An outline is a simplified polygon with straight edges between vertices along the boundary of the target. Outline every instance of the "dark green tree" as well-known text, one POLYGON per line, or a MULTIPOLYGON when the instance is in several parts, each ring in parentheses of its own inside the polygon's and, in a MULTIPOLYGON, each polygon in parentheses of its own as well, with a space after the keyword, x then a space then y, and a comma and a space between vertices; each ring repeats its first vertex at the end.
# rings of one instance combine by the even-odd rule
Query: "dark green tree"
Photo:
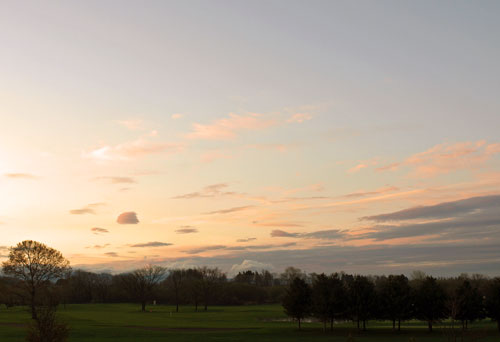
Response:
POLYGON ((329 320, 332 309, 331 307, 332 303, 331 299, 333 295, 330 280, 324 273, 317 276, 314 280, 312 287, 312 314, 320 320, 323 324, 323 330, 326 331, 326 325, 329 320))
POLYGON ((379 292, 380 306, 380 314, 381 318, 387 319, 392 321, 393 330, 396 330, 396 321, 398 324, 398 331, 400 331, 401 321, 407 320, 411 317, 412 305, 411 290, 407 276, 401 275, 389 275, 388 277, 382 280, 379 292))
POLYGON ((428 276, 421 283, 417 291, 415 301, 416 299, 416 314, 417 318, 427 322, 429 332, 432 332, 433 324, 447 317, 446 302, 447 297, 442 287, 438 283, 435 278, 428 276))
POLYGON ((374 311, 377 301, 377 296, 373 282, 368 277, 357 275, 349 283, 349 293, 351 308, 351 313, 352 319, 356 321, 358 330, 360 327, 360 322, 362 322, 363 330, 366 330, 366 321, 373 316, 374 311))
POLYGON ((486 298, 486 304, 487 314, 491 319, 496 321, 499 332, 500 332, 500 276, 492 280, 488 288, 486 298))
POLYGON ((464 280, 462 284, 458 287, 456 291, 457 307, 456 319, 461 320, 463 329, 467 329, 469 321, 470 323, 478 319, 484 318, 484 314, 483 299, 479 292, 477 288, 471 286, 471 284, 468 280, 464 280))
POLYGON ((297 277, 292 280, 288 287, 285 295, 283 299, 283 305, 286 315, 298 321, 299 331, 301 328, 301 322, 305 317, 309 316, 311 312, 312 292, 310 286, 301 278, 297 277))

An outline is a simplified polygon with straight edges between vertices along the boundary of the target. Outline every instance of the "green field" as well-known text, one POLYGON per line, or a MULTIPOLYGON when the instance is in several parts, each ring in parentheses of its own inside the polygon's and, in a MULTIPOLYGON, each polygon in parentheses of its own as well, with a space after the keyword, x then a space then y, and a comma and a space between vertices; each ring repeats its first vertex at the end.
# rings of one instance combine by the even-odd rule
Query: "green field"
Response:
MULTIPOLYGON (((412 337, 417 341, 447 341, 445 334, 439 327, 430 335, 426 330, 426 326, 420 322, 411 322, 404 324, 402 333, 392 332, 390 323, 370 321, 367 332, 357 332, 354 325, 350 323, 335 325, 334 332, 323 333, 319 323, 304 323, 302 332, 298 330, 295 323, 287 322, 281 306, 277 305, 269 305, 226 307, 211 307, 208 312, 194 312, 193 307, 181 307, 181 312, 175 313, 172 306, 150 306, 145 313, 139 311, 140 306, 129 304, 83 304, 81 305, 69 305, 65 308, 61 306, 59 310, 59 316, 70 325, 70 341, 114 341, 118 342, 139 341, 313 341, 348 341, 348 334, 352 335, 355 341, 372 341, 376 342, 389 341, 409 341, 412 337)), ((19 307, 7 309, 3 305, 0 309, 0 341, 24 341, 26 325, 31 320, 26 308, 19 307)), ((496 324, 486 320, 471 326, 474 339, 468 338, 464 341, 483 341, 487 342, 500 341, 500 334, 496 329, 496 324), (480 339, 475 338, 482 335, 480 339)))

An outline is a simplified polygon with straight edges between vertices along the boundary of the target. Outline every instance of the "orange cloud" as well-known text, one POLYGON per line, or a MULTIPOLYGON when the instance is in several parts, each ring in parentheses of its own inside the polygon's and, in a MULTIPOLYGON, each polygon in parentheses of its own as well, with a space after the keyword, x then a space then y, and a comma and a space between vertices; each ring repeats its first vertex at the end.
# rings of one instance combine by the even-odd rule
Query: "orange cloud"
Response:
POLYGON ((255 114, 241 115, 230 113, 228 117, 216 120, 209 124, 194 123, 193 126, 192 132, 188 133, 186 137, 190 139, 221 140, 226 140, 235 138, 239 132, 244 131, 265 129, 276 124, 275 120, 263 119, 261 114, 255 114))

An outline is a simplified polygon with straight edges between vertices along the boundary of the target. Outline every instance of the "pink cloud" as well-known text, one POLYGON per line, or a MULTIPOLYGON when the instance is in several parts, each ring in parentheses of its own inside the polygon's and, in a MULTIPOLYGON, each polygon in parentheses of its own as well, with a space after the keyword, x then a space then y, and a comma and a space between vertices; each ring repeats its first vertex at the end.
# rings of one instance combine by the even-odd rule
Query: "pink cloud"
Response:
POLYGON ((375 159, 372 159, 360 162, 355 166, 346 171, 349 173, 354 173, 358 172, 363 169, 368 167, 373 166, 378 164, 378 161, 375 159))
POLYGON ((85 157, 97 160, 106 161, 126 161, 152 154, 163 154, 161 153, 170 154, 177 153, 183 149, 183 145, 163 142, 156 142, 142 138, 140 138, 134 141, 127 142, 113 146, 107 145, 103 146, 88 153, 84 153, 85 157))
POLYGON ((261 114, 257 114, 239 115, 231 113, 228 117, 216 120, 209 124, 194 123, 193 126, 192 132, 188 133, 186 137, 190 139, 219 140, 224 140, 233 139, 238 135, 236 134, 243 131, 258 130, 267 128, 276 124, 275 120, 263 119, 261 114))
POLYGON ((427 150, 413 155, 402 162, 398 163, 394 163, 377 169, 379 171, 396 170, 404 166, 413 168, 413 175, 419 177, 432 177, 441 174, 445 174, 459 170, 472 170, 480 167, 494 156, 500 152, 500 144, 496 143, 490 144, 483 140, 474 142, 443 143, 434 146, 427 150))

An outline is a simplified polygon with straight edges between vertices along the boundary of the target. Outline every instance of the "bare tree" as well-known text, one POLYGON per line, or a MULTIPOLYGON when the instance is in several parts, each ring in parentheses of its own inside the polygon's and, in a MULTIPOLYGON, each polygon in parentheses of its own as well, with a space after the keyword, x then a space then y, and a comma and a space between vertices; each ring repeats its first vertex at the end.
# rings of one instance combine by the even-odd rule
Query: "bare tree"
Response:
POLYGON ((198 269, 201 275, 201 283, 200 281, 204 302, 204 310, 207 311, 209 302, 210 302, 214 294, 216 286, 226 280, 225 274, 217 268, 208 268, 207 266, 198 269))
POLYGON ((3 262, 3 272, 7 275, 20 279, 25 288, 28 292, 32 316, 33 320, 37 318, 36 304, 37 302, 37 294, 41 288, 51 281, 62 277, 70 270, 69 263, 60 252, 41 243, 35 241, 28 240, 18 243, 15 247, 11 247, 7 262, 3 262))
POLYGON ((144 267, 122 276, 122 282, 126 290, 133 298, 141 303, 141 311, 145 311, 147 301, 152 299, 152 297, 155 288, 164 278, 166 271, 164 267, 152 265, 148 265, 144 267))
POLYGON ((174 293, 176 306, 176 312, 180 311, 179 310, 180 295, 181 287, 183 284, 185 276, 185 271, 181 269, 175 269, 171 270, 166 280, 166 283, 168 287, 172 288, 172 289, 174 293))

